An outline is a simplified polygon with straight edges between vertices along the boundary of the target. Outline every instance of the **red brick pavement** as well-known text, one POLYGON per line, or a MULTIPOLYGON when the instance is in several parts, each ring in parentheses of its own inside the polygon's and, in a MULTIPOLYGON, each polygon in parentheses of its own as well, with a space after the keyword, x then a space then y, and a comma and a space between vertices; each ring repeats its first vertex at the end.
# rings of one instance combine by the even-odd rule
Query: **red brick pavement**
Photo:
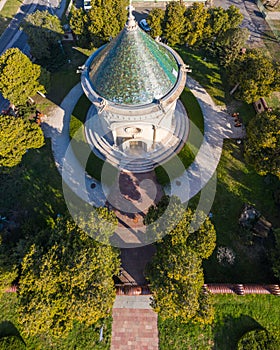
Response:
POLYGON ((113 318, 112 333, 111 350, 158 350, 158 341, 157 318, 157 314, 153 310, 149 309, 116 308, 113 308, 113 318))

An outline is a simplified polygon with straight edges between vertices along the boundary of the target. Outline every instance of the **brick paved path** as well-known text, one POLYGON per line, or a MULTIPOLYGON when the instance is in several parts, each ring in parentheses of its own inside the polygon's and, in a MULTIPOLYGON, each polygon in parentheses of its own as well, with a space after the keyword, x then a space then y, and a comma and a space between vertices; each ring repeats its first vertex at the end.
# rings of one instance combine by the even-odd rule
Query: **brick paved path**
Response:
POLYGON ((149 307, 150 300, 149 296, 117 296, 116 299, 113 310, 113 318, 112 333, 111 350, 158 350, 157 314, 149 307))

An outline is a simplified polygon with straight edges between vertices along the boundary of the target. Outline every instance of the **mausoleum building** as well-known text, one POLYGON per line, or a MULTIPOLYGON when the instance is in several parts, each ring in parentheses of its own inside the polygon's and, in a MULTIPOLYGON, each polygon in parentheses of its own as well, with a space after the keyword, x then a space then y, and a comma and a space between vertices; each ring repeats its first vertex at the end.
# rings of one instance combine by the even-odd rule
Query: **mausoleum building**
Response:
POLYGON ((149 171, 158 165, 166 161, 181 149, 186 141, 188 134, 189 124, 185 109, 178 99, 186 84, 186 78, 187 68, 178 54, 165 44, 156 41, 139 27, 132 14, 132 8, 130 5, 128 20, 123 30, 115 38, 92 54, 86 62, 82 74, 81 80, 83 89, 86 95, 92 103, 85 125, 85 135, 95 154, 101 158, 120 168, 139 173, 149 171))

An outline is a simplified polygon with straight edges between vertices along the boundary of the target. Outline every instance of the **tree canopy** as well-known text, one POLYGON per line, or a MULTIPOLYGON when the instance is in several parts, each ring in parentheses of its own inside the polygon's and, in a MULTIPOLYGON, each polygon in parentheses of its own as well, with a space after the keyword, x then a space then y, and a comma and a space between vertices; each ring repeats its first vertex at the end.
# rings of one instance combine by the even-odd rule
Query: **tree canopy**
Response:
POLYGON ((273 63, 271 58, 267 56, 259 49, 253 49, 251 50, 247 50, 245 54, 239 55, 233 63, 233 64, 229 66, 229 74, 230 82, 234 85, 239 83, 239 86, 236 92, 236 97, 243 100, 248 103, 256 102, 261 97, 269 96, 275 87, 276 80, 279 79, 278 75, 279 73, 273 63))
POLYGON ((147 18, 147 22, 149 26, 151 29, 150 33, 153 38, 159 37, 162 35, 163 31, 163 24, 165 13, 163 9, 155 8, 150 11, 147 18))
POLYGON ((91 3, 91 9, 86 12, 81 9, 73 10, 71 14, 70 25, 74 33, 78 36, 78 40, 85 46, 99 46, 117 35, 123 28, 127 18, 127 12, 126 8, 128 4, 128 0, 109 0, 105 1, 93 0, 91 3))
POLYGON ((23 25, 23 28, 26 33, 28 37, 28 42, 30 46, 31 54, 39 60, 44 59, 48 59, 52 56, 54 47, 58 47, 59 43, 57 42, 62 39, 63 29, 60 22, 59 18, 55 15, 51 15, 48 11, 41 11, 37 10, 36 12, 32 13, 27 16, 23 25))
POLYGON ((42 131, 40 127, 35 123, 28 120, 25 120, 19 117, 9 116, 0 116, 0 166, 8 167, 12 167, 20 163, 24 154, 26 153, 28 149, 35 148, 41 148, 44 144, 44 136, 42 131))
POLYGON ((247 130, 247 138, 245 144, 245 155, 247 159, 254 167, 260 175, 265 175, 269 173, 273 174, 280 178, 280 115, 277 113, 267 111, 256 115, 249 123, 247 130))
POLYGON ((217 52, 219 56, 221 64, 226 67, 233 63, 237 59, 249 36, 249 32, 247 28, 242 28, 236 27, 238 28, 231 28, 221 34, 219 38, 216 40, 215 45, 217 49, 217 52))
POLYGON ((209 26, 206 24, 210 16, 208 12, 203 3, 195 3, 186 9, 185 16, 185 35, 184 39, 186 43, 190 46, 194 45, 201 41, 208 31, 209 35, 209 26))
POLYGON ((45 235, 46 241, 40 244, 33 244, 23 260, 20 281, 19 307, 20 321, 26 334, 57 337, 66 336, 76 322, 89 326, 95 323, 101 318, 106 317, 111 310, 115 296, 113 276, 118 273, 119 266, 118 251, 109 245, 102 245, 91 238, 68 219, 59 219, 52 230, 48 230, 45 235))
MULTIPOLYGON (((202 259, 209 258, 215 247, 216 233, 213 225, 208 217, 196 232, 191 232, 191 223, 194 218, 194 213, 189 209, 185 210, 178 200, 171 203, 174 207, 169 216, 174 216, 174 212, 177 207, 177 214, 183 211, 183 215, 172 230, 167 229, 167 234, 161 239, 157 245, 157 251, 151 263, 147 268, 146 275, 150 283, 153 294, 153 306, 163 319, 171 317, 178 317, 185 321, 191 319, 206 323, 211 321, 213 317, 213 311, 208 296, 203 294, 202 287, 204 283, 204 279, 202 265, 202 259)), ((155 207, 152 208, 151 222, 148 234, 158 230, 158 226, 155 207)), ((163 213, 163 206, 159 203, 158 217, 163 213)), ((171 217, 165 221, 173 221, 171 217)))
POLYGON ((24 105, 26 102, 29 96, 33 96, 38 91, 39 91, 45 94, 49 79, 49 74, 37 64, 32 63, 30 59, 17 48, 10 48, 0 58, 0 88, 2 95, 12 103, 16 105, 24 105))
POLYGON ((177 44, 182 43, 183 36, 185 28, 185 15, 184 17, 185 9, 185 5, 177 1, 172 1, 167 4, 165 13, 164 24, 164 36, 167 40, 170 45, 174 45, 177 44))

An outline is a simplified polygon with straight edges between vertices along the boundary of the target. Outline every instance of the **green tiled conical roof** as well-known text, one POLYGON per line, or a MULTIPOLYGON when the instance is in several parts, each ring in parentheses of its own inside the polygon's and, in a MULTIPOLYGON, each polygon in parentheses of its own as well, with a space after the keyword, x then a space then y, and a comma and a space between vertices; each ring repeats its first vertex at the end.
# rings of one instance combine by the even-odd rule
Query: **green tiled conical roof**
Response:
POLYGON ((141 105, 150 103, 164 96, 172 89, 176 82, 178 73, 178 66, 175 59, 168 49, 158 43, 138 27, 134 30, 128 30, 125 28, 108 44, 94 57, 91 63, 89 76, 93 89, 102 97, 112 102, 127 105, 141 105))

